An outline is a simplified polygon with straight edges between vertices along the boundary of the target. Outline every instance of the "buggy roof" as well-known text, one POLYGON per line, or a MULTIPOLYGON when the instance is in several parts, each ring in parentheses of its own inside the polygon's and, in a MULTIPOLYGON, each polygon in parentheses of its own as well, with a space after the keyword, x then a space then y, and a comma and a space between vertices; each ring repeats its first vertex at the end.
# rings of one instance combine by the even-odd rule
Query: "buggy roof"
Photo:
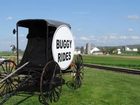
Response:
POLYGON ((66 25, 70 28, 71 28, 69 24, 62 22, 54 20, 51 20, 47 19, 49 20, 41 19, 24 19, 26 20, 21 20, 17 22, 17 25, 23 27, 29 28, 29 32, 27 36, 27 38, 32 38, 39 37, 46 38, 46 36, 51 35, 53 35, 54 31, 55 33, 56 28, 60 26, 61 25, 66 25))
POLYGON ((46 26, 44 25, 48 26, 52 26, 57 28, 58 27, 61 25, 68 25, 66 26, 70 27, 70 25, 66 23, 60 21, 45 19, 24 19, 26 20, 21 20, 17 22, 17 25, 22 27, 31 28, 37 26, 44 26, 42 25, 46 26))

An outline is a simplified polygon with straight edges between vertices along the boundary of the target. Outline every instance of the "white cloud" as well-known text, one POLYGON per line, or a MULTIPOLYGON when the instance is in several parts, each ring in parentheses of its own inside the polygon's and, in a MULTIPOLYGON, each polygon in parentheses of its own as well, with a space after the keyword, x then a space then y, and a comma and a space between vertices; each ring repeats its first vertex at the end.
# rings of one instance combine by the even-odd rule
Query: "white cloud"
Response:
POLYGON ((140 36, 131 36, 131 39, 136 40, 140 40, 140 36))
POLYGON ((140 16, 136 15, 128 15, 127 18, 131 20, 139 20, 140 18, 140 16))
POLYGON ((87 38, 89 37, 84 36, 80 37, 80 40, 85 41, 89 41, 91 39, 87 38))
POLYGON ((129 39, 129 37, 125 35, 120 35, 122 36, 118 36, 118 40, 124 40, 129 39))
POLYGON ((14 18, 10 16, 5 19, 7 20, 12 20, 14 18))
POLYGON ((81 31, 83 29, 79 28, 78 27, 77 31, 81 31))
POLYGON ((135 30, 132 28, 128 28, 129 33, 130 32, 133 32, 135 30))
POLYGON ((98 35, 94 36, 96 35, 92 36, 88 35, 86 36, 78 37, 80 38, 76 40, 79 45, 81 45, 81 44, 89 42, 94 44, 96 45, 103 46, 107 46, 105 45, 109 46, 116 45, 121 45, 136 44, 140 44, 140 36, 138 35, 121 35, 116 33, 112 34, 114 33, 105 35, 100 35, 96 36, 98 35))
POLYGON ((116 35, 111 35, 107 36, 108 38, 109 39, 113 39, 111 40, 118 39, 116 35))

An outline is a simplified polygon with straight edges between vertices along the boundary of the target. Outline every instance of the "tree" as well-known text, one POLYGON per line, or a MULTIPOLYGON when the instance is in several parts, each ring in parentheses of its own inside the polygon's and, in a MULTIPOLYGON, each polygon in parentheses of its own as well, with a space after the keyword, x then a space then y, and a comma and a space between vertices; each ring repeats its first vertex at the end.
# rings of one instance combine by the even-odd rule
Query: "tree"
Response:
POLYGON ((140 54, 140 48, 138 48, 138 52, 136 53, 140 54))

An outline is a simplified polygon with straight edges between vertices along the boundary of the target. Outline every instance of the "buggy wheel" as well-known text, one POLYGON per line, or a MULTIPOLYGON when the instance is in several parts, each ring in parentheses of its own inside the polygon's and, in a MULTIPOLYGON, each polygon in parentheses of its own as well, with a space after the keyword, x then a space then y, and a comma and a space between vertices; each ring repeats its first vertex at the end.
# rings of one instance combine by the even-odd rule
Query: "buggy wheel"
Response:
POLYGON ((0 82, 1 80, 2 82, 0 84, 0 96, 6 95, 7 94, 15 90, 16 88, 17 90, 18 81, 19 77, 18 79, 18 75, 17 77, 16 74, 10 77, 3 81, 2 81, 2 80, 10 74, 15 70, 16 65, 13 61, 9 60, 3 60, 5 61, 1 62, 0 67, 0 82))
POLYGON ((80 55, 76 55, 72 64, 71 63, 72 77, 72 81, 68 81, 66 84, 69 88, 73 89, 77 89, 81 87, 82 83, 82 80, 84 76, 83 69, 83 59, 81 55, 79 54, 80 55))
POLYGON ((63 82, 61 70, 58 64, 54 61, 51 61, 47 63, 43 70, 42 75, 41 73, 40 86, 40 90, 41 96, 39 97, 39 101, 42 103, 46 105, 51 102, 51 103, 53 102, 57 102, 59 99, 62 88, 62 82, 63 82))
POLYGON ((74 70, 72 70, 76 73, 75 74, 73 78, 75 82, 75 87, 76 89, 81 87, 82 83, 82 80, 84 76, 83 70, 84 68, 83 63, 83 59, 81 55, 79 53, 75 58, 74 64, 75 62, 74 70))
POLYGON ((84 75, 82 71, 76 68, 78 67, 73 63, 71 68, 72 72, 71 76, 72 74, 72 81, 68 81, 66 84, 69 88, 74 89, 74 90, 80 88, 82 84, 82 80, 84 75))

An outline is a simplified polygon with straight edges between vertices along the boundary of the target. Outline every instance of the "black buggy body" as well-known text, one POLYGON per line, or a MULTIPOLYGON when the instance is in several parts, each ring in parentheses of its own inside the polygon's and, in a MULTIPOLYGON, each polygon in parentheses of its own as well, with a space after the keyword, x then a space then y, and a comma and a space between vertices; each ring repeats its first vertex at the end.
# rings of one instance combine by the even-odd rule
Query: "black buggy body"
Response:
POLYGON ((19 65, 20 66, 27 62, 29 62, 29 65, 28 63, 27 67, 32 68, 32 67, 36 68, 40 68, 42 71, 42 69, 46 64, 46 62, 53 60, 51 46, 52 48, 52 41, 55 30, 61 25, 67 25, 70 29, 70 25, 62 22, 51 20, 34 19, 29 19, 27 20, 22 20, 17 23, 17 26, 28 28, 29 31, 27 37, 28 41, 25 52, 21 61, 19 65))

